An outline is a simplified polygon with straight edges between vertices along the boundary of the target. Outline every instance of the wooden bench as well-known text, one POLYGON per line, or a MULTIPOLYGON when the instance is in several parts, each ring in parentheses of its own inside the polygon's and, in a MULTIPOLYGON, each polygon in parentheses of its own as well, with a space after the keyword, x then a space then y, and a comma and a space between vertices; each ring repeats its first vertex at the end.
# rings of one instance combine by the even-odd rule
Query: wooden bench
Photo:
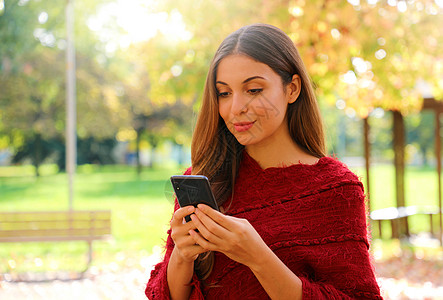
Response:
POLYGON ((60 241, 86 241, 88 244, 88 253, 86 271, 89 267, 92 261, 92 242, 95 240, 101 240, 111 237, 111 211, 107 210, 88 211, 74 210, 72 211, 42 211, 4 212, 0 212, 0 243, 9 242, 14 242, 18 243, 27 242, 60 241))
POLYGON ((406 228, 406 235, 409 236, 409 230, 408 217, 415 215, 428 215, 430 224, 430 231, 431 235, 435 235, 433 223, 433 215, 437 215, 439 211, 438 207, 432 206, 409 206, 405 207, 390 207, 377 210, 370 212, 370 219, 374 221, 378 224, 378 229, 379 237, 382 238, 383 237, 382 230, 382 221, 390 221, 391 225, 391 238, 399 238, 399 224, 401 220, 404 220, 406 228))

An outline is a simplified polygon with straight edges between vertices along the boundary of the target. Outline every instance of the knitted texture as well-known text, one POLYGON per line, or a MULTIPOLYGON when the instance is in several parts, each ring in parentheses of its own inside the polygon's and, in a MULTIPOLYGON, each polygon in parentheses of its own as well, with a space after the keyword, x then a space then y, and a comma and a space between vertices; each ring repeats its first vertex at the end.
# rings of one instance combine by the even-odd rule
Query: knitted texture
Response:
MULTIPOLYGON (((303 299, 382 299, 370 261, 366 219, 365 199, 362 185, 356 176, 344 165, 334 158, 323 157, 314 165, 297 164, 284 167, 274 167, 263 170, 256 161, 244 152, 234 191, 234 197, 226 214, 248 220, 272 250, 302 281, 303 299)), ((194 275, 191 299, 270 299, 249 268, 230 259, 223 254, 216 251, 214 269, 204 285, 194 275)), ((167 265, 174 245, 169 230, 164 261, 158 264, 152 272, 146 288, 146 296, 151 299, 169 299, 169 291, 166 276, 167 265)))

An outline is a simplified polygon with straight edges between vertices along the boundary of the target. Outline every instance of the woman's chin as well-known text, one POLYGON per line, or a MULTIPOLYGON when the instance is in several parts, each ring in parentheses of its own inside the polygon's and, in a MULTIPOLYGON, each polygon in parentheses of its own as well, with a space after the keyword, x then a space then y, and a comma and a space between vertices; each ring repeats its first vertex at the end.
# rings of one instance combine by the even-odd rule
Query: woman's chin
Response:
POLYGON ((241 145, 246 146, 251 145, 255 143, 255 137, 251 135, 235 135, 235 136, 237 140, 241 145))

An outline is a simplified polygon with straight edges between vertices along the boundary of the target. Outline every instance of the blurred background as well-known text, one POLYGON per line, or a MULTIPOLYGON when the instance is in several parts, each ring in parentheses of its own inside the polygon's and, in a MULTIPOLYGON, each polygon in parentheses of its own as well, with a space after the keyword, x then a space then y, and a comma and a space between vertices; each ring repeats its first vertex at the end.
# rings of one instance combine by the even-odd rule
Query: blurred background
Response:
POLYGON ((94 241, 92 265, 82 274, 87 258, 88 243, 68 241, 20 243, 0 243, 0 299, 59 299, 62 290, 67 299, 131 299, 144 299, 143 290, 152 267, 161 257, 173 207, 173 194, 169 182, 169 175, 183 173, 190 164, 190 142, 208 68, 216 48, 228 34, 244 25, 258 22, 276 25, 285 31, 296 44, 312 78, 326 127, 328 152, 344 162, 359 175, 366 189, 371 214, 372 254, 378 279, 386 299, 443 299, 443 254, 441 244, 441 167, 440 114, 443 109, 443 13, 443 0, 242 0, 44 0, 0 0, 0 212, 91 210, 110 210, 112 215, 112 237, 104 241, 94 241), (67 102, 68 69, 75 71, 76 137, 76 167, 68 177, 66 170, 67 102), (71 44, 75 47, 75 60, 70 62, 66 54, 71 44), (413 208, 406 218, 397 207, 413 208))

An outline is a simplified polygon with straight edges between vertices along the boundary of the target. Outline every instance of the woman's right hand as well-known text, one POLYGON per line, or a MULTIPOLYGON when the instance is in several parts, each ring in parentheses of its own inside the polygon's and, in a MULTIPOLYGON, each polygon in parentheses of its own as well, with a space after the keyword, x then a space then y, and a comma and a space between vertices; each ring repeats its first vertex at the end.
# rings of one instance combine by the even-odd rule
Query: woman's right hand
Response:
POLYGON ((189 232, 196 229, 193 221, 187 222, 184 221, 185 216, 189 215, 195 212, 195 207, 191 206, 177 209, 170 223, 171 227, 171 237, 175 245, 168 264, 167 275, 167 279, 169 287, 171 299, 188 299, 193 287, 189 285, 192 281, 194 273, 194 260, 199 256, 197 255, 206 251, 200 246, 196 244, 194 238, 190 236, 189 232))
POLYGON ((171 237, 175 244, 174 253, 175 251, 183 262, 194 262, 198 255, 207 251, 197 244, 196 244, 194 239, 189 233, 190 230, 195 230, 196 228, 193 221, 185 222, 184 217, 195 212, 195 207, 191 206, 187 206, 178 209, 174 214, 172 219, 170 223, 171 227, 171 237))

